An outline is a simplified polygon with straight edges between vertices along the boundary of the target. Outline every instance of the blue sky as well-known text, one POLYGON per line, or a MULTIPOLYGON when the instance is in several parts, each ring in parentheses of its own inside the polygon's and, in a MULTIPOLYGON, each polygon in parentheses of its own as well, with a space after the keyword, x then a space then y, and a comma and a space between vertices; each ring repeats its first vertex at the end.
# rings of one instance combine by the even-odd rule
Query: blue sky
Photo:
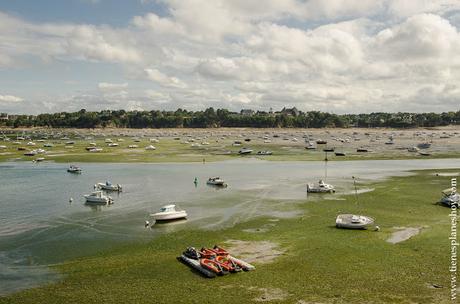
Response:
POLYGON ((460 98, 460 2, 452 0, 427 1, 423 0, 347 0, 266 0, 262 6, 257 0, 43 0, 0 0, 0 112, 23 113, 110 109, 174 109, 179 107, 195 110, 212 106, 237 110, 243 108, 264 109, 294 106, 305 111, 318 110, 339 113, 383 111, 457 111, 460 98))

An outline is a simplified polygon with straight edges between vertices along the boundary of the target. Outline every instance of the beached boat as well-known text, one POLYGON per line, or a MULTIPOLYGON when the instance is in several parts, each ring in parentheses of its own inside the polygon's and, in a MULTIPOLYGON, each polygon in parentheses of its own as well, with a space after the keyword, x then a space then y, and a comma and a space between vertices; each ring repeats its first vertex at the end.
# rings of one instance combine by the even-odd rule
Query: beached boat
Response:
POLYGON ((224 180, 219 177, 212 177, 208 179, 207 182, 208 185, 217 186, 227 186, 227 185, 224 180))
POLYGON ((213 272, 201 266, 200 259, 200 255, 198 251, 194 248, 193 247, 189 247, 183 252, 181 256, 178 257, 178 261, 179 260, 185 264, 193 269, 194 269, 206 277, 211 278, 212 278, 216 277, 216 273, 213 272))
POLYGON ((431 156, 431 154, 432 153, 428 152, 419 151, 419 153, 418 151, 419 155, 424 156, 431 156))
POLYGON ((174 220, 183 219, 187 217, 187 215, 186 211, 179 208, 175 205, 173 204, 169 204, 171 205, 166 205, 160 208, 159 212, 151 214, 150 215, 154 220, 159 221, 170 221, 174 220))
POLYGON ((38 154, 34 149, 33 151, 29 151, 25 153, 24 152, 24 156, 36 156, 34 155, 38 154))
POLYGON ((442 191, 443 196, 439 202, 440 203, 449 207, 453 206, 454 205, 458 207, 459 205, 460 199, 460 195, 456 192, 456 188, 449 188, 442 191))
POLYGON ((407 149, 409 153, 410 152, 419 152, 420 149, 414 146, 412 147, 411 147, 407 149))
POLYGON ((150 145, 146 147, 145 150, 156 150, 156 147, 152 146, 154 145, 150 145))
POLYGON ((307 184, 307 192, 310 193, 334 193, 335 191, 334 187, 332 185, 328 184, 326 184, 323 180, 319 180, 318 184, 317 185, 311 184, 312 183, 307 184))
POLYGON ((270 151, 266 150, 268 151, 259 151, 258 150, 257 155, 272 155, 273 153, 274 152, 270 151))
POLYGON ((122 186, 118 184, 115 185, 110 182, 111 181, 107 181, 104 183, 97 183, 95 188, 102 190, 110 191, 114 191, 121 192, 122 190, 122 186))
POLYGON ((312 150, 316 149, 316 146, 314 142, 310 141, 308 141, 308 143, 306 147, 305 148, 305 149, 312 150))
POLYGON ((67 169, 67 172, 71 173, 75 173, 80 174, 82 171, 83 170, 79 167, 73 165, 69 165, 71 166, 67 169))
POLYGON ((113 200, 111 197, 104 194, 103 191, 96 191, 92 193, 87 195, 84 195, 86 202, 86 203, 103 204, 110 204, 114 201, 113 200))
POLYGON ((335 152, 335 155, 338 156, 345 156, 347 155, 343 152, 335 152))
POLYGON ((363 153, 364 151, 364 153, 369 152, 371 151, 365 148, 359 148, 358 147, 357 152, 363 153))
POLYGON ((324 147, 323 152, 334 152, 335 148, 325 148, 324 147))
POLYGON ((317 141, 316 139, 316 144, 327 144, 327 141, 326 140, 318 139, 317 141))
POLYGON ((250 154, 254 151, 253 150, 248 148, 243 148, 237 152, 241 155, 250 154))
POLYGON ((425 142, 426 143, 421 143, 416 146, 420 149, 427 149, 431 147, 431 143, 425 142))
POLYGON ((336 219, 336 226, 337 228, 358 229, 366 229, 367 226, 372 224, 374 223, 374 219, 370 217, 361 215, 347 214, 339 214, 336 219))

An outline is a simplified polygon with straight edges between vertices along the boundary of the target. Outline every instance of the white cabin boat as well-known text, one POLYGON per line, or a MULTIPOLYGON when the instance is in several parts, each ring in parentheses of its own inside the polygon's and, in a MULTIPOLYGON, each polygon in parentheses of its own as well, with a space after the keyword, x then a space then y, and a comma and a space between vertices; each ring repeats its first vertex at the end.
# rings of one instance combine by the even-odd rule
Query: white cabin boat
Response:
POLYGON ((226 186, 226 184, 224 180, 219 177, 212 177, 208 179, 207 182, 208 185, 219 186, 226 186))
POLYGON ((119 184, 114 185, 109 181, 104 182, 106 183, 97 183, 96 186, 97 189, 109 191, 116 191, 121 192, 122 190, 122 186, 119 184))
POLYGON ((186 211, 179 208, 175 205, 173 204, 169 204, 171 205, 166 205, 160 208, 159 212, 151 214, 149 215, 156 221, 170 221, 174 220, 183 219, 187 217, 187 215, 186 211))
POLYGON ((88 195, 84 195, 85 199, 86 199, 86 203, 103 204, 109 204, 113 203, 113 199, 111 197, 104 194, 103 191, 96 191, 88 195))
POLYGON ((78 174, 82 172, 82 169, 79 167, 72 165, 67 169, 67 172, 72 173, 78 173, 78 174))

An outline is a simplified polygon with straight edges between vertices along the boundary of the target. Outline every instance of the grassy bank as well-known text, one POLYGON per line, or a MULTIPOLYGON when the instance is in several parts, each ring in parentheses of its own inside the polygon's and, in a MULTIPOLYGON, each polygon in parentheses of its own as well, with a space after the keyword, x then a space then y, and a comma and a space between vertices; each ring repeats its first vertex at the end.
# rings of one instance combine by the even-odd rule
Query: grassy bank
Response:
POLYGON ((217 231, 193 230, 182 231, 162 236, 146 244, 136 244, 58 265, 56 269, 65 275, 62 281, 46 286, 28 290, 0 299, 0 303, 208 303, 216 301, 223 303, 252 303, 256 301, 268 301, 274 303, 449 303, 449 216, 450 209, 434 204, 440 197, 440 190, 449 186, 450 177, 435 176, 432 171, 419 171, 413 176, 393 178, 366 186, 376 190, 359 195, 359 204, 355 203, 354 196, 343 196, 343 200, 314 200, 300 201, 296 206, 304 215, 289 219, 259 218, 217 231), (278 250, 283 253, 270 263, 255 263, 257 271, 205 280, 174 259, 186 246, 210 246, 216 243, 223 244, 229 240, 241 240, 253 242, 270 242, 278 245, 278 250), (374 217, 381 228, 381 232, 340 230, 334 227, 335 215, 344 212, 364 214, 374 217), (395 231, 394 227, 422 227, 421 233, 402 243, 392 244, 385 241, 395 231))

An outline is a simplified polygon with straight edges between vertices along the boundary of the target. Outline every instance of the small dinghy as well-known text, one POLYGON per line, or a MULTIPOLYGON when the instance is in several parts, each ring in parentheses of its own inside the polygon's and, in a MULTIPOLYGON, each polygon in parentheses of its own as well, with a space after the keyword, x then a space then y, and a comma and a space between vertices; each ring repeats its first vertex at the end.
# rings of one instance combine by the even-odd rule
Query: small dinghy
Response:
POLYGON ((207 184, 213 186, 219 186, 223 187, 227 186, 227 185, 224 180, 219 177, 212 177, 207 180, 207 184))
POLYGON ((85 199, 86 199, 86 203, 101 204, 109 204, 113 203, 113 199, 109 196, 105 195, 102 191, 96 191, 88 195, 84 195, 85 199))
POLYGON ((347 214, 341 214, 337 216, 336 221, 336 227, 338 228, 355 229, 366 229, 367 226, 372 224, 374 223, 374 219, 370 217, 361 215, 347 214))
POLYGON ((454 205, 458 207, 459 205, 460 199, 460 195, 456 192, 456 188, 449 188, 442 191, 443 196, 439 202, 440 203, 446 206, 451 207, 454 205))
POLYGON ((431 143, 425 142, 426 143, 421 143, 416 146, 420 149, 427 149, 431 147, 431 143))
POLYGON ((82 171, 82 169, 81 168, 74 165, 71 165, 67 170, 67 172, 76 174, 80 174, 82 171))
POLYGON ((310 193, 334 193, 335 191, 334 187, 332 185, 328 184, 326 184, 323 180, 319 180, 319 181, 317 185, 311 184, 307 184, 307 192, 310 193))
POLYGON ((187 215, 186 211, 181 209, 175 205, 173 204, 169 204, 171 205, 166 205, 160 208, 159 212, 151 214, 149 215, 156 221, 171 221, 181 219, 183 219, 187 217, 187 215))
POLYGON ((115 185, 110 182, 111 181, 107 181, 104 183, 97 183, 95 188, 102 190, 111 191, 113 191, 122 192, 122 188, 121 185, 117 184, 115 185))

